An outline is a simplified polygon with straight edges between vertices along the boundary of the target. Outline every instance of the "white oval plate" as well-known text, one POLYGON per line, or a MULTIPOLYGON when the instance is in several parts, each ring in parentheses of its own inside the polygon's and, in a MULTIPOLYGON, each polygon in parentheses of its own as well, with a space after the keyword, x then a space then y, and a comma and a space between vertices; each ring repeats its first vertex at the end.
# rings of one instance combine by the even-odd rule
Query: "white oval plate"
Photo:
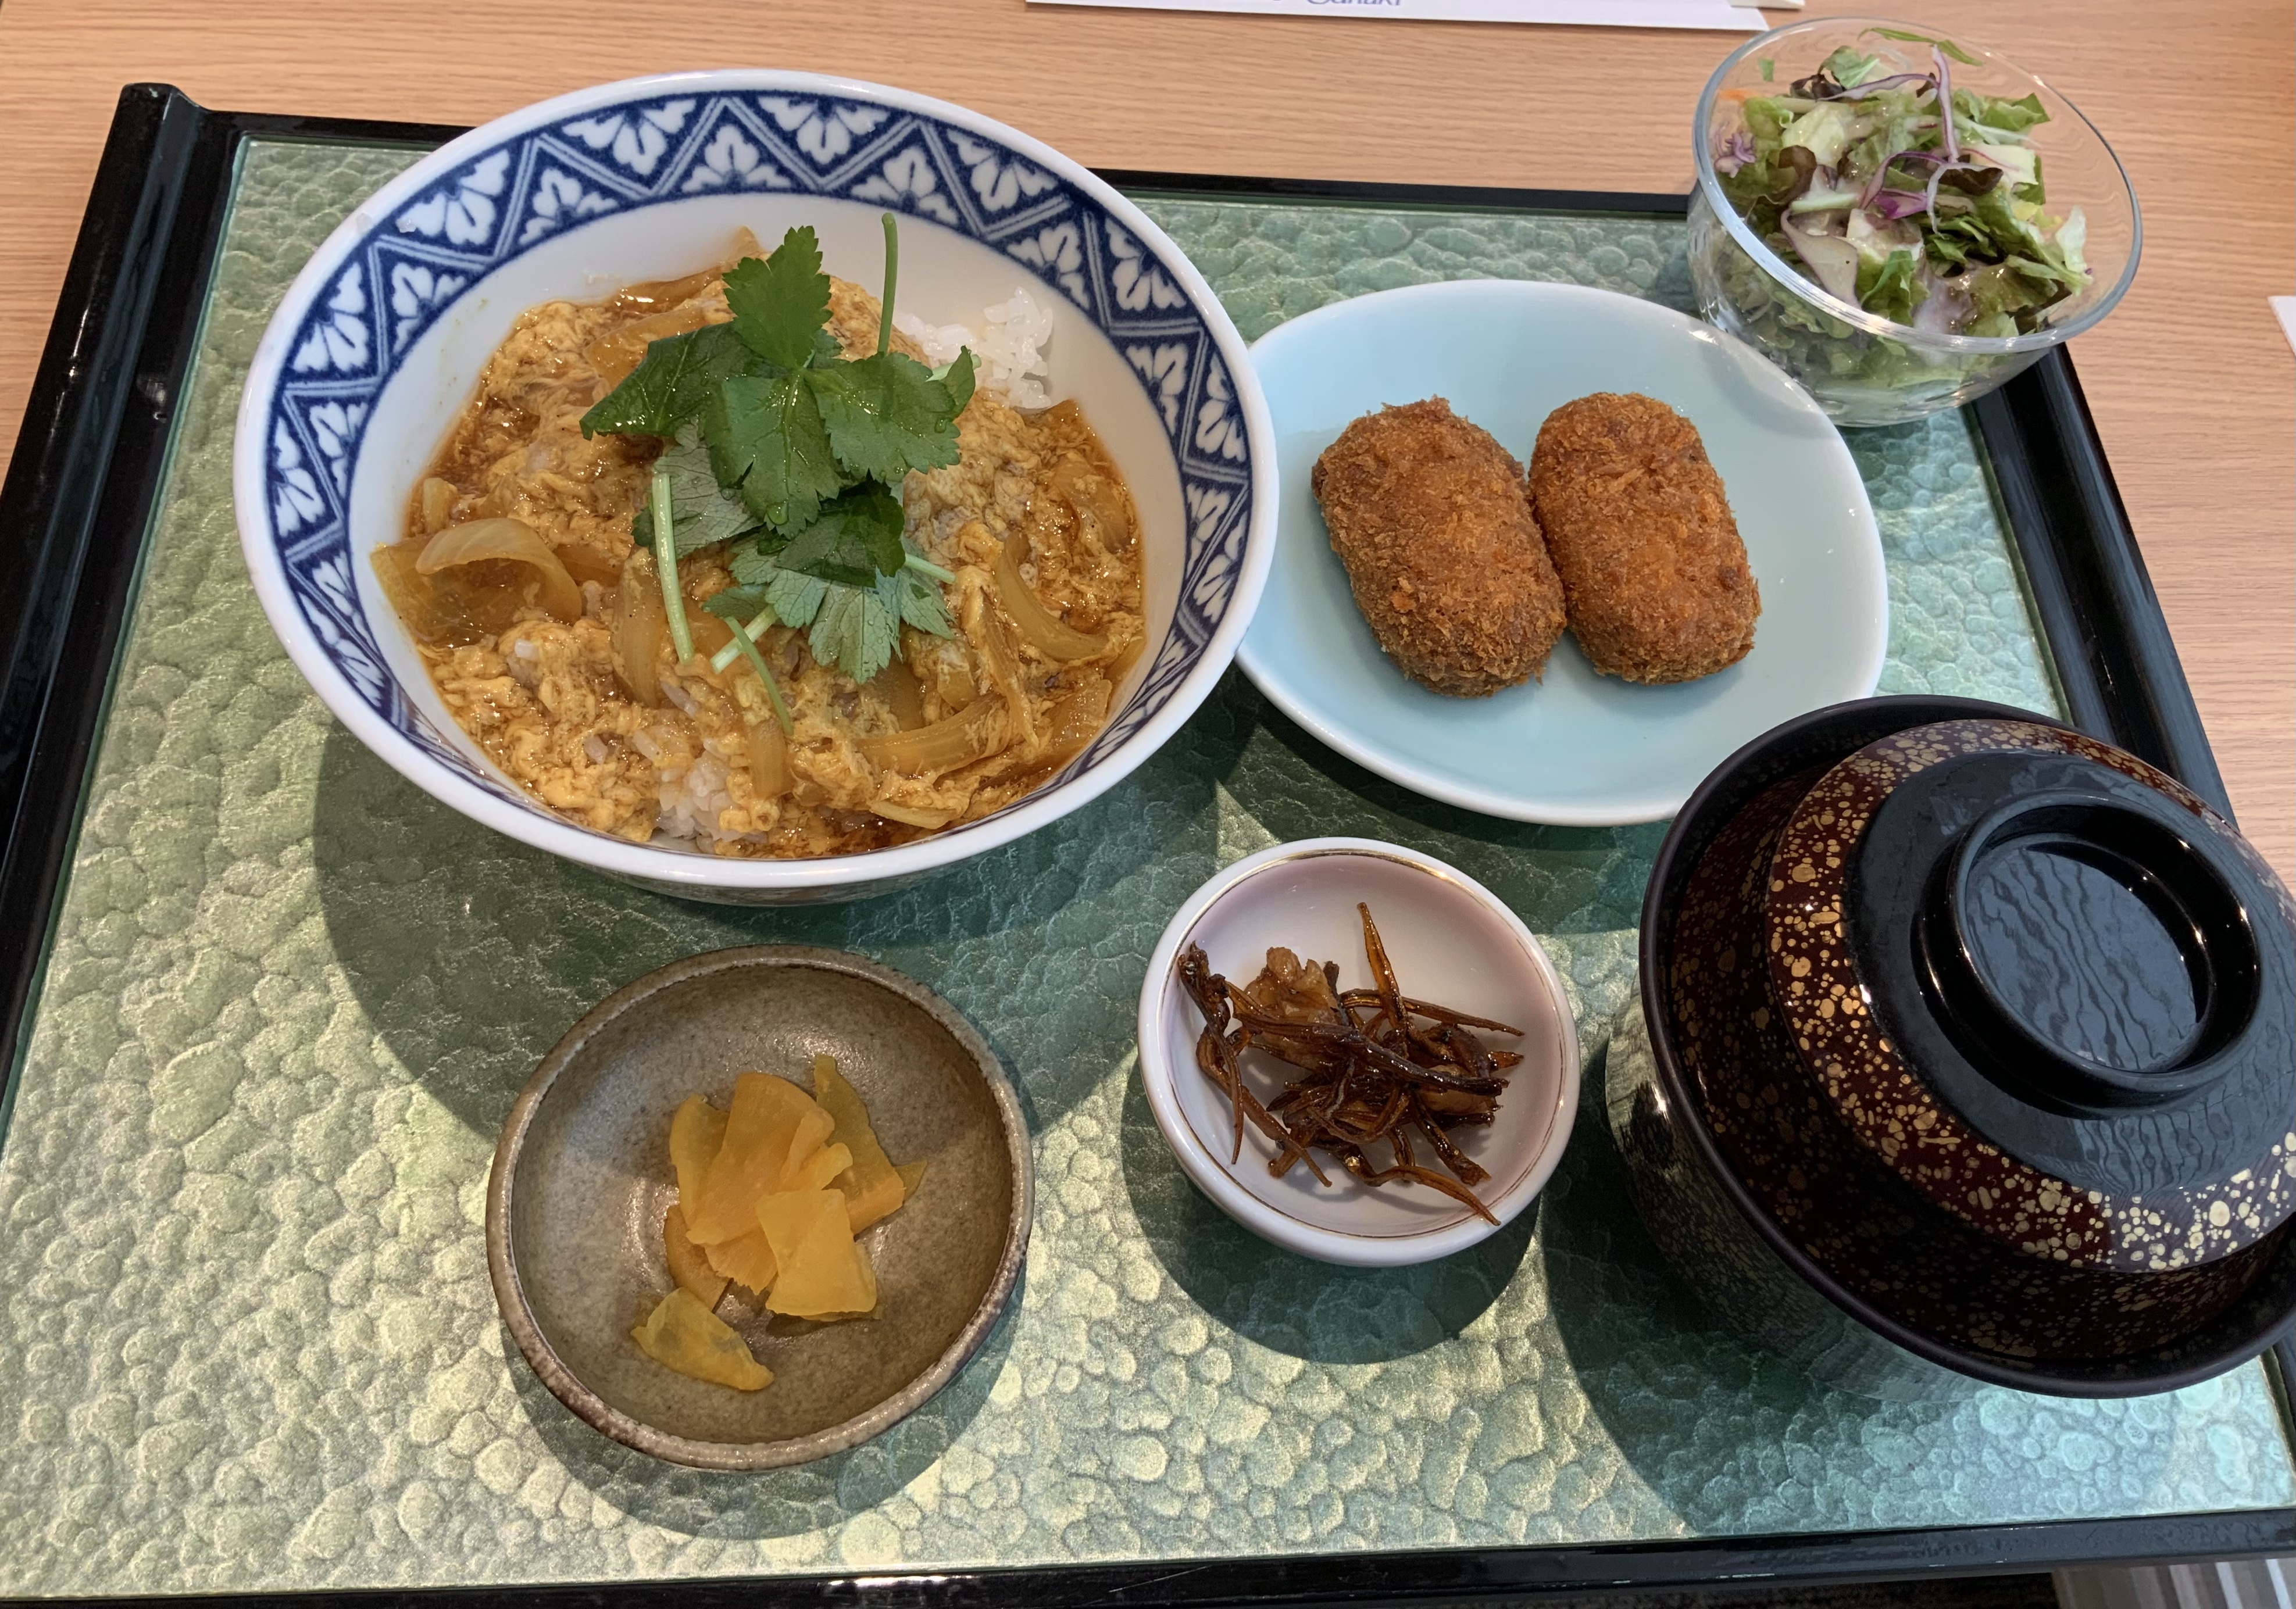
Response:
POLYGON ((1496 816, 1563 825, 1617 825, 1671 817, 1713 767, 1747 741, 1795 715, 1874 692, 1886 653, 1889 610, 1879 533, 1862 478, 1840 433, 1798 384, 1742 343, 1691 317, 1632 297, 1570 285, 1483 279, 1411 287, 1341 301, 1276 327, 1250 349, 1274 420, 1282 489, 1275 555, 1265 595, 1238 657, 1248 674, 1275 705, 1331 747, 1397 783, 1430 796, 1496 816), (1357 609, 1309 486, 1314 461, 1351 420, 1382 406, 1440 396, 1527 465, 1539 426, 1555 406, 1593 392, 1639 392, 1669 403, 1693 421, 1723 481, 1762 594, 1755 647, 1737 666, 1696 682, 1653 688, 1597 674, 1567 633, 1538 681, 1478 700, 1439 696, 1406 679, 1382 653, 1357 609))

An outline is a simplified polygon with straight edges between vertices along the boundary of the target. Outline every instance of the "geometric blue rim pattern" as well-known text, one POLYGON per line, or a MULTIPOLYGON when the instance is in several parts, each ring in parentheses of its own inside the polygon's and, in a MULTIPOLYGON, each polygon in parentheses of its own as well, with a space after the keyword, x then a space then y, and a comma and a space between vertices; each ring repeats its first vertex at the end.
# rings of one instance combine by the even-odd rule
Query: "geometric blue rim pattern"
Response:
POLYGON ((535 809, 532 799, 472 763, 414 706, 397 683, 358 604, 346 519, 349 487, 365 424, 405 353, 464 291, 538 244, 591 219, 718 192, 787 192, 865 202, 940 224, 1003 252, 1103 331, 1126 359, 1163 423, 1179 468, 1188 524, 1174 625, 1138 690, 1061 779, 1087 772, 1160 711, 1201 659, 1233 597, 1251 515, 1250 451, 1233 383, 1209 328, 1155 251, 1093 199, 983 133, 917 112, 811 94, 644 94, 512 136, 474 156, 369 231, 296 328, 266 424, 265 499, 283 574, 306 622, 365 704, 430 756, 505 801, 535 809))

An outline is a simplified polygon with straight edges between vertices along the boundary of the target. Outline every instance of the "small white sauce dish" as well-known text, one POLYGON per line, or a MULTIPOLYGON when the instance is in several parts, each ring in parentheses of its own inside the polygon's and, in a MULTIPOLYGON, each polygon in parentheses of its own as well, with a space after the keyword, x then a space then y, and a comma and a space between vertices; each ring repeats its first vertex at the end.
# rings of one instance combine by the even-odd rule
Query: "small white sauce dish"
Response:
MULTIPOLYGON (((1473 879, 1430 855, 1373 839, 1327 837, 1275 845, 1233 864, 1200 887, 1168 924, 1150 961, 1139 1006, 1139 1070, 1156 1123, 1181 1165, 1198 1188, 1243 1226, 1284 1249, 1332 1263, 1390 1268, 1432 1261, 1476 1245, 1525 1211, 1554 1172, 1570 1139, 1580 1087, 1579 1051, 1573 1017, 1559 975, 1530 932, 1507 905, 1473 879), (1488 1048, 1521 1053, 1491 1125, 1452 1130, 1460 1149, 1491 1174, 1475 1191, 1497 1221, 1488 1222, 1456 1200, 1421 1185, 1398 1182, 1371 1188, 1349 1176, 1326 1153, 1314 1153, 1332 1183, 1323 1187, 1300 1165, 1277 1179, 1268 1170, 1277 1147, 1248 1123, 1241 1157, 1232 1164, 1233 1117, 1228 1099, 1195 1064, 1203 1018, 1178 981, 1176 963, 1191 943, 1205 949, 1212 969, 1241 985, 1259 973, 1269 947, 1286 947, 1305 960, 1337 962, 1341 990, 1371 984, 1357 903, 1368 904, 1405 995, 1524 1029, 1521 1039, 1478 1030, 1488 1048)), ((1264 1052, 1248 1050, 1242 1058, 1248 1086, 1266 1102, 1292 1074, 1264 1052)), ((1385 1144, 1371 1148, 1374 1163, 1385 1164, 1385 1144)))

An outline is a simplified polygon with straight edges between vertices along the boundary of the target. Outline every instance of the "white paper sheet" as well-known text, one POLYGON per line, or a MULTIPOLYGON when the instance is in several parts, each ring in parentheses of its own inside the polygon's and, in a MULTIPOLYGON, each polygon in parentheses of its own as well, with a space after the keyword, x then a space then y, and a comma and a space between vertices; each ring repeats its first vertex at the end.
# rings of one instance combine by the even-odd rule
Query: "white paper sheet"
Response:
MULTIPOLYGON (((1307 16, 1324 18, 1453 20, 1759 32, 1768 27, 1759 9, 1723 0, 1028 0, 1030 4, 1307 16)), ((1776 8, 1799 9, 1803 0, 1768 0, 1776 8)))
POLYGON ((2267 298, 2292 347, 2296 349, 2296 296, 2275 296, 2267 298))

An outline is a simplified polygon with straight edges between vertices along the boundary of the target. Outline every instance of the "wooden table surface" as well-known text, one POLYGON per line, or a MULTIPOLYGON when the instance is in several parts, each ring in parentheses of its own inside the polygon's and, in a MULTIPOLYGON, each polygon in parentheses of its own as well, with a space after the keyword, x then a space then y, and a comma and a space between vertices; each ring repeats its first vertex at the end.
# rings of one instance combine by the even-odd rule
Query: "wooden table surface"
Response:
MULTIPOLYGON (((1688 123, 1703 78, 1738 38, 1722 34, 1030 8, 1021 0, 776 0, 740 7, 665 0, 365 0, 356 6, 316 0, 0 0, 0 455, 12 444, 120 85, 169 81, 209 107, 468 125, 588 83, 669 69, 750 63, 825 70, 889 82, 975 106, 1094 166, 1371 180, 1679 192, 1689 186, 1688 123)), ((2296 290, 2296 50, 2289 0, 1896 0, 1872 9, 1816 4, 1811 11, 1877 9, 1990 45, 2046 73, 2101 127, 2129 169, 2147 225, 2142 272, 2120 310, 2077 344, 2076 362, 2243 825, 2292 883, 2296 878, 2296 368, 2265 298, 2296 290)))

